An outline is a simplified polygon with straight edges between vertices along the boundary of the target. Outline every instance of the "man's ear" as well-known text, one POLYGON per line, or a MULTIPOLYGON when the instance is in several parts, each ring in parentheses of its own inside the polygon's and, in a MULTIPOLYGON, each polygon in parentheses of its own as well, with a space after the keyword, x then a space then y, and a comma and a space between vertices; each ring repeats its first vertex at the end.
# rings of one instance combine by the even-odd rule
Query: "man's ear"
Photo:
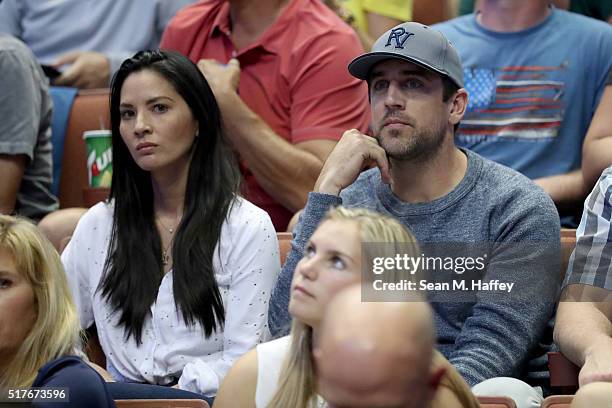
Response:
POLYGON ((467 92, 464 88, 460 88, 462 89, 457 90, 452 98, 451 102, 449 105, 450 110, 449 115, 449 120, 450 124, 454 126, 459 123, 465 114, 467 109, 468 103, 468 96, 467 92))
POLYGON ((429 385, 431 391, 435 392, 438 388, 440 384, 446 373, 446 368, 442 366, 438 366, 436 367, 432 367, 430 370, 429 377, 429 381, 428 385, 429 385))

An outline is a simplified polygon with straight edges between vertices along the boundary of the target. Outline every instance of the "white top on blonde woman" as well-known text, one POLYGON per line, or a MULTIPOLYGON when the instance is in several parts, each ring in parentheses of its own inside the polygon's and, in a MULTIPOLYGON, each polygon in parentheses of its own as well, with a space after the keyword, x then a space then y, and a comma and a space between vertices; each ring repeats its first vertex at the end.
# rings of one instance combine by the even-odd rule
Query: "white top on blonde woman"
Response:
MULTIPOLYGON (((291 343, 291 336, 285 336, 266 343, 259 344, 256 349, 258 366, 256 391, 255 398, 255 408, 266 408, 274 396, 278 388, 280 375, 284 362, 290 351, 291 343)), ((326 408, 328 404, 319 396, 317 396, 317 408, 326 408)))

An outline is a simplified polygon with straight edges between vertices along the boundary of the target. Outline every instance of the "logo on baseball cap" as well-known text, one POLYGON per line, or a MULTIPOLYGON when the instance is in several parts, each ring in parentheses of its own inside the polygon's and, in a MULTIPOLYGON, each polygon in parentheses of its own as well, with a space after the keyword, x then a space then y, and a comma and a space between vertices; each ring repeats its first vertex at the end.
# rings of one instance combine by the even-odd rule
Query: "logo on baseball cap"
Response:
POLYGON ((396 26, 382 35, 374 44, 371 52, 358 56, 349 64, 348 69, 351 75, 363 80, 367 80, 371 70, 375 64, 387 59, 399 59, 414 63, 449 78, 460 88, 464 87, 463 69, 458 53, 442 33, 425 25, 414 22, 407 22, 396 26))

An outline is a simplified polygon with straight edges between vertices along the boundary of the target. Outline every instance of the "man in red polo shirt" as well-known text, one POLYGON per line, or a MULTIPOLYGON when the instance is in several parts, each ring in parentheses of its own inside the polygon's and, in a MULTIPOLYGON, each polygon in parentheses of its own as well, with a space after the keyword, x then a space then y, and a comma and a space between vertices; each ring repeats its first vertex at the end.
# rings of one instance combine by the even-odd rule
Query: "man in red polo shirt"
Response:
POLYGON ((367 85, 348 75, 346 68, 349 62, 363 51, 355 32, 318 0, 203 0, 180 11, 168 25, 162 39, 161 48, 177 50, 196 62, 210 83, 221 109, 228 137, 240 156, 245 183, 243 192, 248 199, 268 212, 277 230, 284 231, 293 213, 303 207, 327 156, 346 128, 356 128, 365 131, 368 123, 367 85))

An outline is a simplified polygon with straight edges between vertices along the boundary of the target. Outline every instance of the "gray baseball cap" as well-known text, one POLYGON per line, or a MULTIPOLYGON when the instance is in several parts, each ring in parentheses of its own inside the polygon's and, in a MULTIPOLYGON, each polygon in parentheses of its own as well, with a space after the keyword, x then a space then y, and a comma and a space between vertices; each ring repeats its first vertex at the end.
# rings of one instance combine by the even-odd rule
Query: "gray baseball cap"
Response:
POLYGON ((449 78, 460 88, 464 88, 463 68, 458 53, 442 33, 425 25, 414 22, 407 22, 396 26, 385 33, 373 44, 372 51, 357 57, 349 64, 348 69, 351 75, 363 80, 367 80, 371 70, 375 64, 387 59, 398 59, 417 64, 449 78))

